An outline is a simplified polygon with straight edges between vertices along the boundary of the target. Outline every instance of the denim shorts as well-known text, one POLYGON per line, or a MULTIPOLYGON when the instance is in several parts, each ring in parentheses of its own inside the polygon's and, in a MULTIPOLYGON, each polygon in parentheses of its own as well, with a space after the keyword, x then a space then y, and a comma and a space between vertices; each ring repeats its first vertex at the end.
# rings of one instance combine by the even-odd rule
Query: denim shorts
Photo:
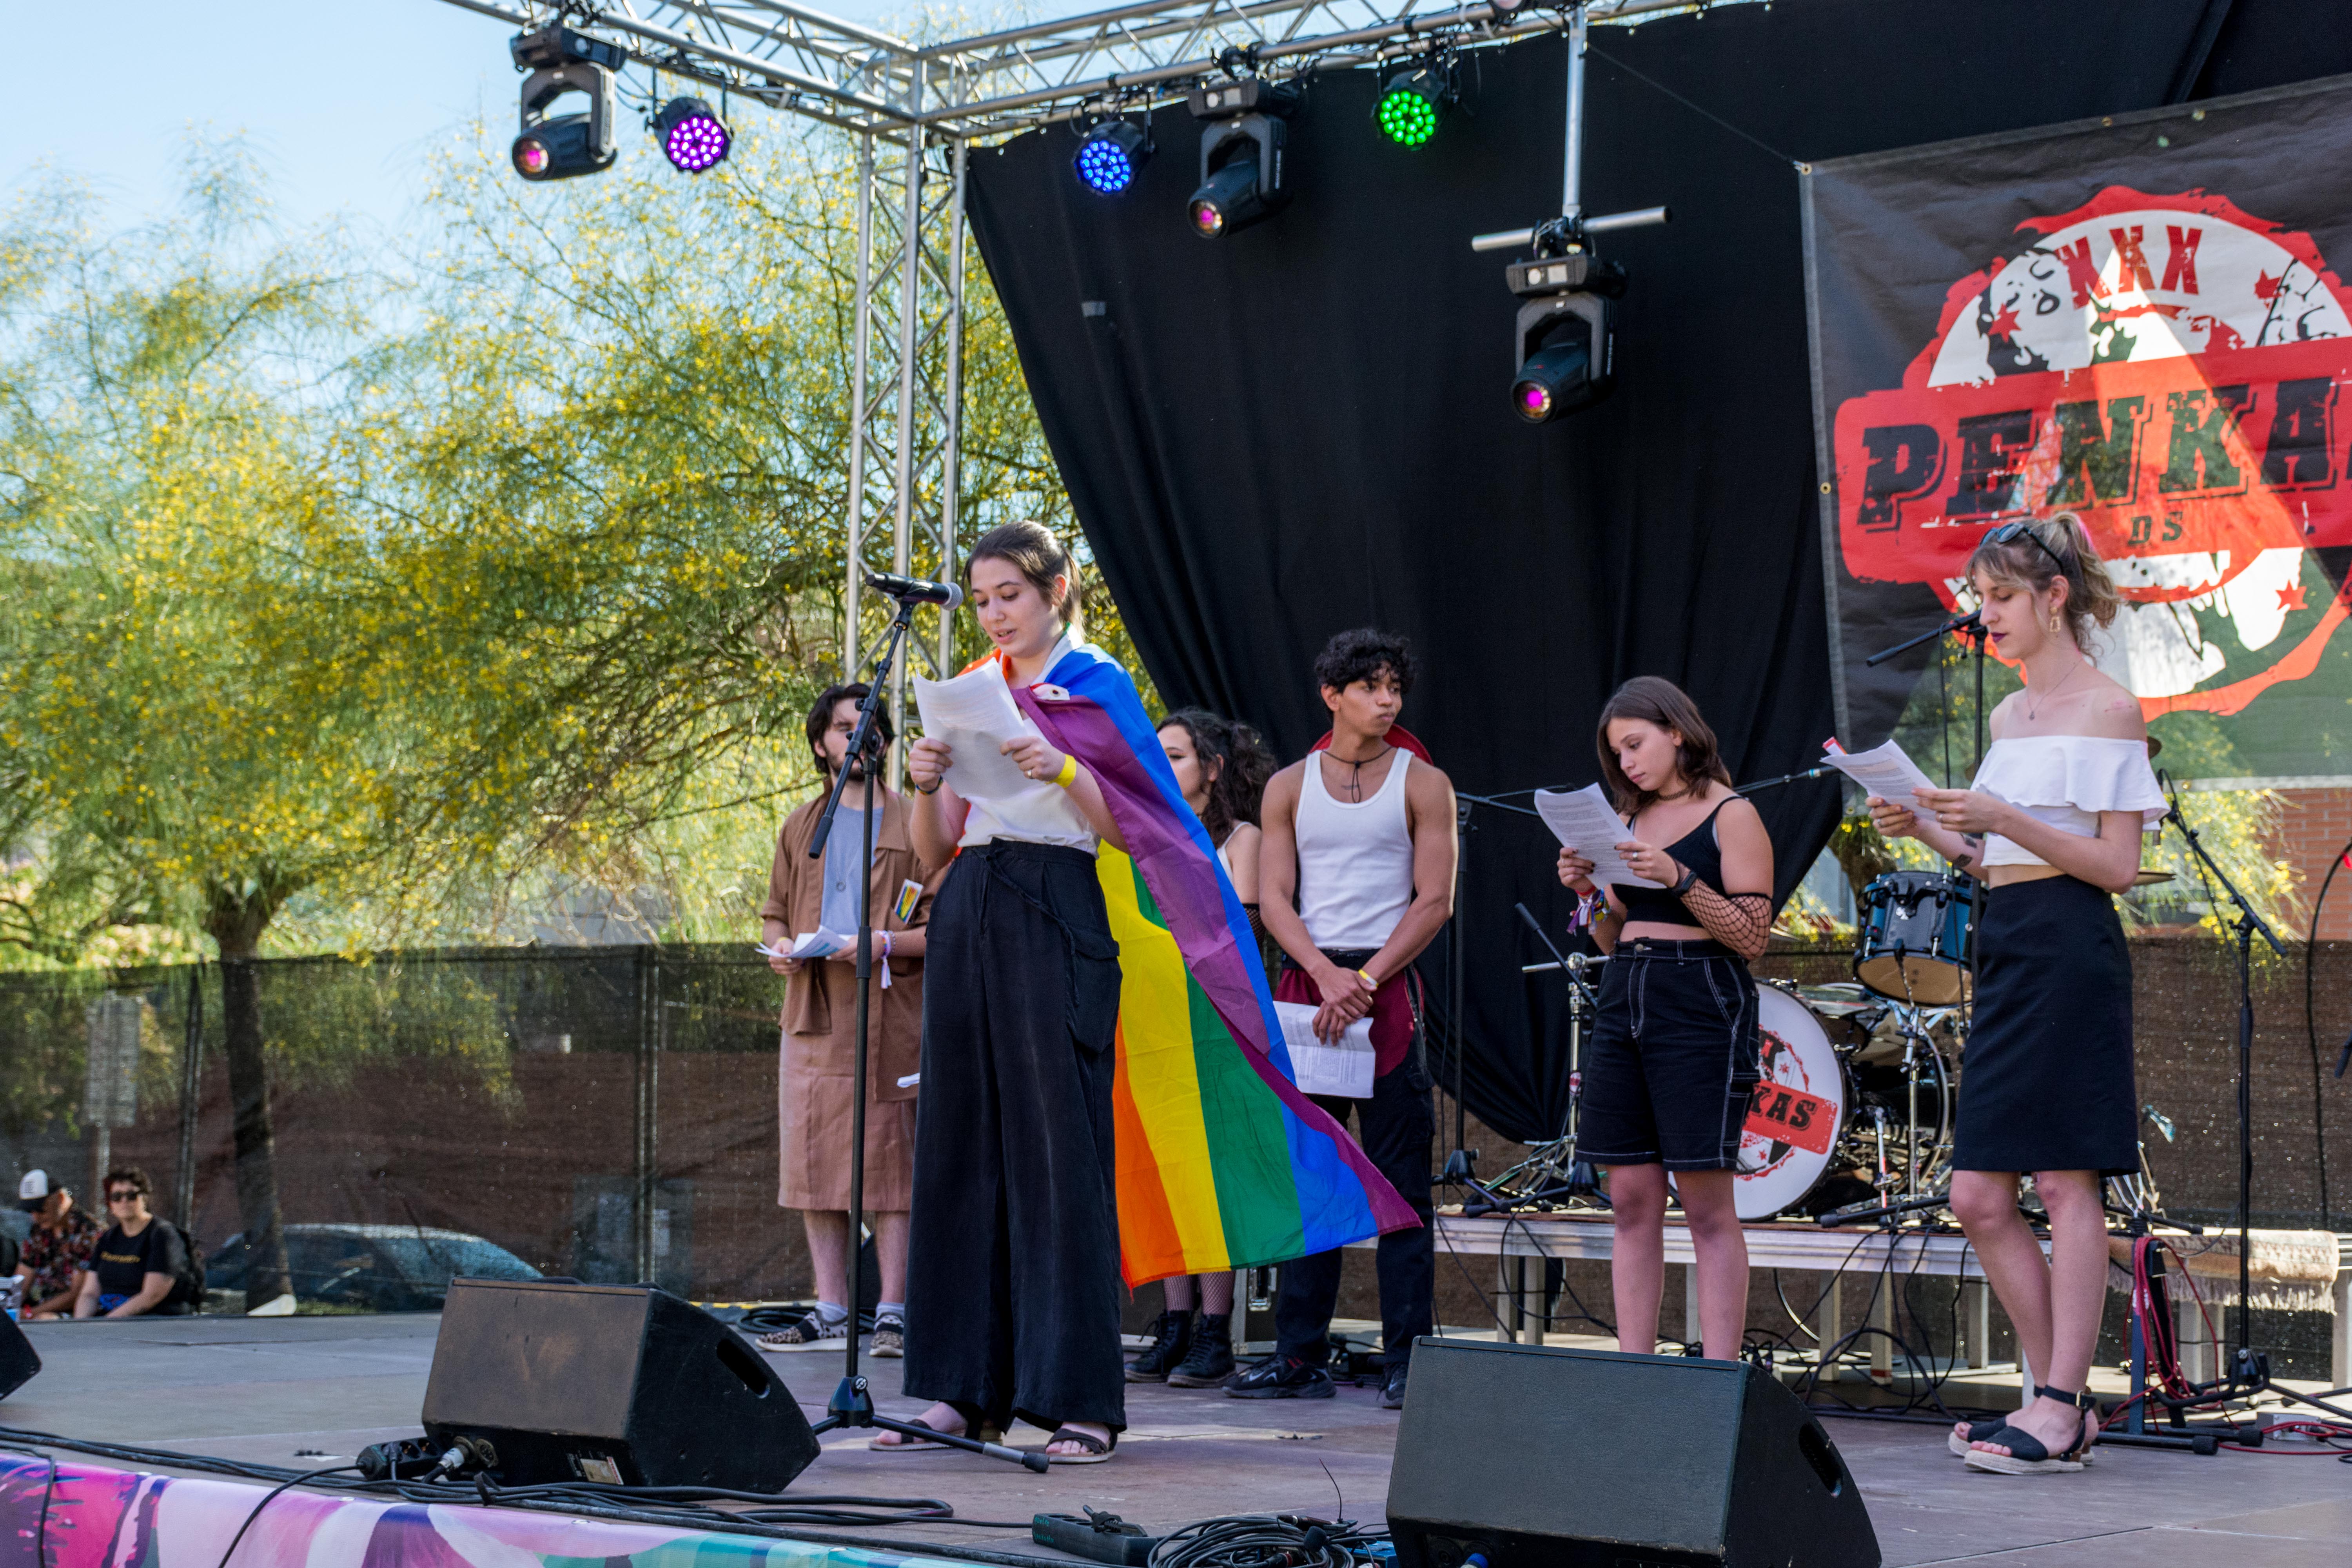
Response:
POLYGON ((1599 991, 1599 1017, 1582 1062, 1578 1146, 1579 1156, 1601 1165, 1662 1163, 1669 1170, 1736 1170, 1746 1107, 1760 1074, 1757 996, 1745 961, 1715 941, 1622 940, 1611 956, 1599 991))

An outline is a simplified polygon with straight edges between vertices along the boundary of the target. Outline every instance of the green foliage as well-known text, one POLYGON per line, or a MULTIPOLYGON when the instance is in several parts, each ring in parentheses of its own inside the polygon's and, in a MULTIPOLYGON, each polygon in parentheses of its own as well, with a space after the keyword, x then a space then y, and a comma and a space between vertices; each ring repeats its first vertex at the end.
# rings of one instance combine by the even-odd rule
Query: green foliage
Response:
MULTIPOLYGON (((37 192, 0 223, 0 576, 18 610, 0 628, 0 962, 29 964, 192 956, 202 935, 224 952, 364 951, 405 942, 513 937, 554 889, 585 882, 642 907, 665 938, 739 936, 763 888, 775 824, 814 783, 799 731, 808 701, 839 672, 855 289, 855 152, 845 137, 750 117, 726 165, 687 181, 641 148, 601 179, 549 188, 512 178, 501 132, 483 126, 442 152, 424 235, 408 254, 369 255, 328 235, 282 238, 261 226, 258 187, 234 148, 193 156, 183 218, 114 237, 74 192, 37 192)), ((959 535, 1027 515, 1075 533, 1000 307, 976 258, 967 290, 959 535)), ((1136 669, 1125 626, 1097 584, 1088 632, 1136 669)), ((961 657, 983 650, 968 621, 956 628, 961 657)))

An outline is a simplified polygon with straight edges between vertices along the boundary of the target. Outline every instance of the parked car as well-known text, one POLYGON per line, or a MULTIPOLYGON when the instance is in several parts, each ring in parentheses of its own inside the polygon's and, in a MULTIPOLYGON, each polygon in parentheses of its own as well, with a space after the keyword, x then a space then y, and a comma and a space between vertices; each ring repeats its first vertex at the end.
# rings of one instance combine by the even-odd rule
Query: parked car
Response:
MULTIPOLYGON (((536 1280, 541 1272, 487 1238, 452 1230, 383 1224, 299 1224, 284 1226, 291 1288, 299 1302, 350 1310, 391 1312, 441 1310, 452 1278, 461 1277, 536 1280)), ((207 1297, 223 1292, 242 1297, 249 1256, 242 1234, 222 1244, 206 1258, 207 1297)))

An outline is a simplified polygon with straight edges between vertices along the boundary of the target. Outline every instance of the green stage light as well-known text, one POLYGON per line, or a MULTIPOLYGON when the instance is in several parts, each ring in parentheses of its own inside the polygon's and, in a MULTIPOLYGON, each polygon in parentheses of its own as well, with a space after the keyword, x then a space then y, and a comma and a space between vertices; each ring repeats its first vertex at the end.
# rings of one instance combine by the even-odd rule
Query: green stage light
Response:
POLYGON ((1428 142, 1436 131, 1446 89, 1436 73, 1423 68, 1397 73, 1387 80, 1375 110, 1376 121, 1382 132, 1395 142, 1411 148, 1428 142))

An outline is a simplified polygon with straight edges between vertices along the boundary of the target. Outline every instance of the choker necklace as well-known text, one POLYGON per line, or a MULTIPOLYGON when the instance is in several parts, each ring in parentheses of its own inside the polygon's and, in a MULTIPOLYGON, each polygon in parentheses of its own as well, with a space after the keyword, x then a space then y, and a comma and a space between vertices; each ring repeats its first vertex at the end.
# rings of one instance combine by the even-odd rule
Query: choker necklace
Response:
POLYGON ((1392 744, 1383 743, 1381 749, 1370 756, 1359 761, 1340 757, 1328 748, 1325 754, 1352 769, 1349 786, 1351 804, 1360 804, 1360 770, 1364 766, 1379 761, 1396 749, 1392 744))

